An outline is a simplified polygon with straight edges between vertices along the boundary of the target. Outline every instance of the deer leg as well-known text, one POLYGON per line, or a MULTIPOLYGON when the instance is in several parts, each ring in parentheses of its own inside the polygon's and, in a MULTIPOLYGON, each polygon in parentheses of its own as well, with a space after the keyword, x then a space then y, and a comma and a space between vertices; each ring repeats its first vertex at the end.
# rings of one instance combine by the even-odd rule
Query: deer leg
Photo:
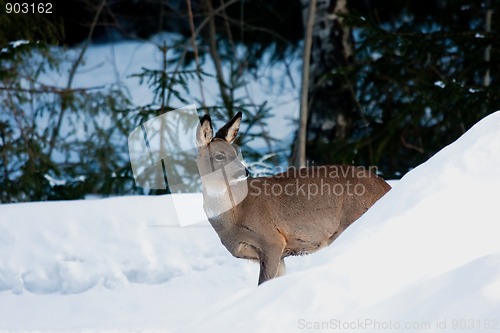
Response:
POLYGON ((283 252, 284 247, 274 245, 263 250, 260 254, 260 270, 259 279, 258 283, 259 285, 266 281, 278 276, 283 275, 279 273, 284 273, 284 263, 282 258, 283 252))
POLYGON ((282 276, 285 275, 286 272, 286 268, 285 264, 284 259, 283 257, 280 261, 277 274, 276 277, 282 276))

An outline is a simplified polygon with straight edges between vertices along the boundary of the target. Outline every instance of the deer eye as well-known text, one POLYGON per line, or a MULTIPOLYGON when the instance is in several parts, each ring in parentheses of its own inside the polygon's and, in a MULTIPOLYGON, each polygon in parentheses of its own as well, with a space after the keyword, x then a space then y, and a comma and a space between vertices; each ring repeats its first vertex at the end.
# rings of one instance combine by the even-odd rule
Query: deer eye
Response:
POLYGON ((224 161, 226 158, 226 156, 222 153, 215 153, 214 156, 215 161, 220 162, 224 161))

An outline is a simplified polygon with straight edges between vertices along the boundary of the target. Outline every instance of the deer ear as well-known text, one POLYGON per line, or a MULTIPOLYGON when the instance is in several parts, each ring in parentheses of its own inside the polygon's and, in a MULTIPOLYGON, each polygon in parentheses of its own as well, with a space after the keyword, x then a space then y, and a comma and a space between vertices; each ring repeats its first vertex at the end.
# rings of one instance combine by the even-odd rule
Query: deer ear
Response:
POLYGON ((228 123, 221 128, 219 130, 214 137, 226 140, 228 143, 232 143, 235 139, 238 133, 240 126, 242 117, 242 113, 238 112, 228 123))
POLYGON ((205 114, 200 121, 200 125, 198 126, 197 133, 197 142, 199 147, 206 146, 210 143, 213 137, 213 130, 210 116, 207 114, 205 114))

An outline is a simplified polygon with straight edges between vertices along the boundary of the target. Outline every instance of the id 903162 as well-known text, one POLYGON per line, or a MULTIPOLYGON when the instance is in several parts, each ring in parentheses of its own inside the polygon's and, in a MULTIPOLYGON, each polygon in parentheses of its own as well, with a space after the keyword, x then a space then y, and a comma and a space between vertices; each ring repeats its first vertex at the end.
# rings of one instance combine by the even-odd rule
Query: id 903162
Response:
POLYGON ((25 3, 17 2, 5 2, 5 13, 10 14, 53 14, 53 5, 49 2, 31 3, 23 2, 25 3))

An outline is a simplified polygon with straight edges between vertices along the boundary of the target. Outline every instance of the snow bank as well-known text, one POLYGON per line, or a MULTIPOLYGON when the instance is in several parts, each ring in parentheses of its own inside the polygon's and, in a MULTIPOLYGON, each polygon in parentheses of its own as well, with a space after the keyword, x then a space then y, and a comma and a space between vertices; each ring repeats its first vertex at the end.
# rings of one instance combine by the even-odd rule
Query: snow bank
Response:
MULTIPOLYGON (((207 222, 181 228, 168 197, 129 197, 98 200, 0 205, 0 331, 75 332, 119 331, 176 332, 288 332, 339 331, 379 331, 383 329, 405 332, 460 331, 476 332, 500 328, 500 254, 498 206, 498 189, 500 185, 500 112, 484 119, 454 143, 408 174, 362 218, 350 227, 329 247, 313 255, 286 260, 289 274, 256 287, 258 265, 231 257, 207 222)), ((202 219, 200 194, 181 196, 185 214, 202 219)))
POLYGON ((206 219, 201 207, 201 194, 184 194, 175 196, 186 212, 175 212, 171 196, 145 197, 129 197, 82 201, 46 202, 0 205, 0 330, 37 330, 114 329, 125 330, 135 328, 162 329, 182 324, 218 297, 254 285, 256 272, 247 273, 258 268, 249 263, 235 259, 227 252, 206 219), (202 223, 181 228, 176 213, 189 214, 194 219, 201 217, 202 223))
POLYGON ((184 332, 296 332, 319 329, 330 330, 343 328, 373 331, 383 328, 399 331, 429 331, 428 324, 435 330, 439 320, 444 320, 449 330, 455 329, 453 320, 472 320, 472 331, 480 331, 490 324, 500 330, 500 243, 498 237, 500 222, 498 211, 498 189, 500 185, 500 111, 484 119, 455 142, 409 173, 365 215, 348 229, 332 246, 312 256, 307 269, 269 282, 254 290, 249 290, 215 306, 196 322, 186 328, 184 332), (362 326, 371 319, 380 326, 362 326), (400 325, 388 327, 389 320, 400 325), (346 322, 348 326, 340 326, 339 322, 346 322))
MULTIPOLYGON (((203 236, 202 240, 193 238, 193 248, 188 250, 204 254, 207 241, 202 241, 207 236, 194 232, 184 234, 177 221, 175 212, 170 209, 168 197, 129 197, 127 198, 83 201, 54 202, 2 205, 0 212, 0 252, 2 256, 2 264, 0 268, 0 291, 11 290, 15 293, 21 293, 25 290, 37 294, 54 293, 71 294, 83 292, 99 284, 112 290, 131 282, 150 284, 160 283, 202 266, 203 262, 187 253, 186 244, 190 238, 203 236)), ((197 195, 187 195, 186 200, 200 201, 197 195)))

